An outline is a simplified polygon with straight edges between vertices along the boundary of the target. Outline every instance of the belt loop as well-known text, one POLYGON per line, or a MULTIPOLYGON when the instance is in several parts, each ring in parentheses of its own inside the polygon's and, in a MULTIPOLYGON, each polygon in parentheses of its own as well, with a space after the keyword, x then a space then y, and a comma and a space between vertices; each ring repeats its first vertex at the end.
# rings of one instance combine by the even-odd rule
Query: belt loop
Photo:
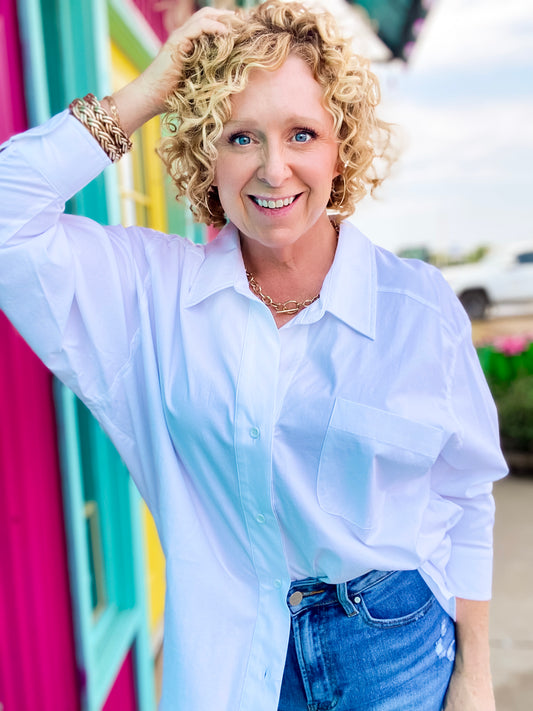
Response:
POLYGON ((337 597, 339 602, 343 608, 347 616, 350 617, 359 614, 357 609, 353 603, 348 597, 347 584, 348 583, 344 582, 336 585, 337 597))

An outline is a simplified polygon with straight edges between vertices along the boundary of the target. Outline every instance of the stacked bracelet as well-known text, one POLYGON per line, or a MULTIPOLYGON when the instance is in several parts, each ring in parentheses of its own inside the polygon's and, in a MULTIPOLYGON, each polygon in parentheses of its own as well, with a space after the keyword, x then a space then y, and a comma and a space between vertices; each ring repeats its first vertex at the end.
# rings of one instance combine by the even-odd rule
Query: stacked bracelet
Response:
POLYGON ((132 148, 132 143, 120 125, 117 109, 113 99, 109 96, 105 97, 111 109, 111 115, 103 108, 98 100, 93 94, 89 93, 82 99, 75 99, 69 106, 70 113, 78 119, 90 132, 99 143, 112 162, 116 162, 132 148))

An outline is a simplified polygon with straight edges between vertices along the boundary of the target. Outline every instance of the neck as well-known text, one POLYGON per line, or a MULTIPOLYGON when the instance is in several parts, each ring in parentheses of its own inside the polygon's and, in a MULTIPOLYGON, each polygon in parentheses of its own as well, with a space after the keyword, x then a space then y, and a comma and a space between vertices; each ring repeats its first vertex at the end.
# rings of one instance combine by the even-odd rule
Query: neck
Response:
POLYGON ((322 273, 322 280, 334 259, 338 236, 338 227, 328 219, 326 213, 311 229, 296 240, 279 246, 267 246, 256 240, 240 235, 242 255, 246 269, 258 279, 270 279, 274 274, 290 280, 295 278, 299 275, 322 273))
POLYGON ((269 307, 278 325, 282 325, 300 311, 318 298, 325 277, 333 261, 337 244, 338 230, 327 218, 318 240, 300 238, 300 244, 289 245, 294 249, 285 251, 283 260, 279 251, 261 249, 262 245, 241 236, 242 253, 252 291, 269 307), (290 307, 300 306, 280 313, 280 305, 291 301, 290 307))

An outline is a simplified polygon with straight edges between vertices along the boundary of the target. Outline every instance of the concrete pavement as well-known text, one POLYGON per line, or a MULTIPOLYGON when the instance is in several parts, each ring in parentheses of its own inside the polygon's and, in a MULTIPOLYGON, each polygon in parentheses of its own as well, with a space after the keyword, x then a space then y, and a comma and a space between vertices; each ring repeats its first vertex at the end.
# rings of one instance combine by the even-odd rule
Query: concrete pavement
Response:
POLYGON ((491 622, 490 633, 492 666, 497 706, 497 711, 533 711, 533 473, 527 476, 510 476, 495 484, 496 514, 493 599, 491 607, 491 622))

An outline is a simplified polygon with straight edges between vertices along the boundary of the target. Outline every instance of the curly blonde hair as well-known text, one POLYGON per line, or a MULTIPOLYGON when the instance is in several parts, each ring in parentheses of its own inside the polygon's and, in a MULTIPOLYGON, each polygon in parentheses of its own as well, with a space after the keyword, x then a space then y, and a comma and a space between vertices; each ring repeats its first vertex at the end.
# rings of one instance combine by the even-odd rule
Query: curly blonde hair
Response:
POLYGON ((343 172, 333 180, 328 208, 342 217, 352 214, 358 201, 382 182, 392 161, 390 152, 391 126, 376 116, 376 107, 380 100, 380 90, 376 76, 369 70, 369 61, 351 52, 349 40, 342 38, 332 16, 328 12, 314 13, 298 2, 267 1, 252 10, 240 13, 228 19, 233 32, 216 35, 202 35, 194 41, 191 50, 179 57, 182 70, 175 89, 167 98, 167 112, 163 120, 169 135, 162 141, 159 152, 177 189, 177 198, 187 196, 196 221, 220 227, 225 223, 224 211, 213 183, 217 151, 216 144, 231 113, 231 96, 244 90, 251 71, 257 69, 277 70, 292 53, 306 62, 324 93, 324 105, 333 117, 335 130, 339 144, 339 162, 343 172), (383 175, 378 175, 378 163, 383 175))

